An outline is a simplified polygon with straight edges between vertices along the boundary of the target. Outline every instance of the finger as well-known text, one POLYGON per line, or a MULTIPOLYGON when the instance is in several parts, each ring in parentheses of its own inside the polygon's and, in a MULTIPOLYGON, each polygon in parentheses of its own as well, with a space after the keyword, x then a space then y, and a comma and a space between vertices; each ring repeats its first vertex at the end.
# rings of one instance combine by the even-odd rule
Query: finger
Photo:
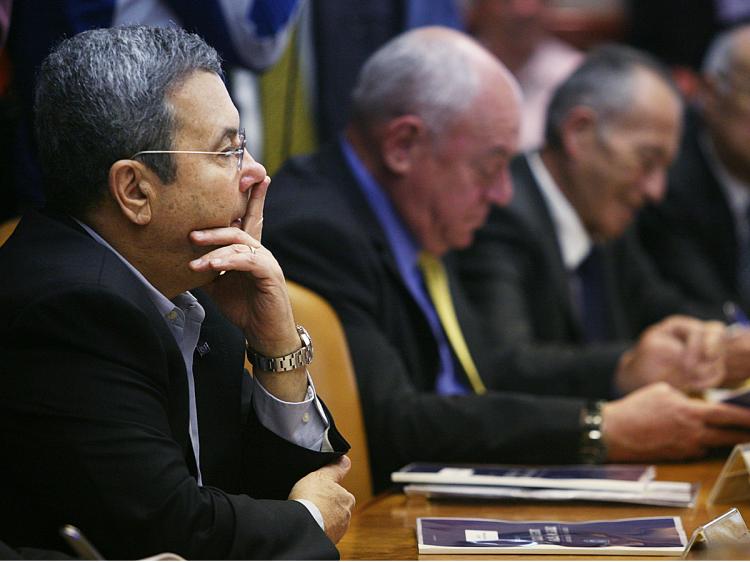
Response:
POLYGON ((693 325, 691 329, 686 329, 683 335, 684 339, 683 360, 683 364, 685 368, 692 372, 699 366, 703 354, 704 340, 704 331, 702 326, 698 325, 693 325))
POLYGON ((692 380, 692 390, 700 390, 721 384, 725 376, 724 352, 725 346, 724 333, 725 329, 723 324, 718 322, 707 322, 702 325, 700 330, 695 330, 695 336, 689 338, 688 347, 692 346, 686 353, 686 366, 692 380))
POLYGON ((715 361, 709 364, 702 364, 693 369, 689 375, 687 384, 683 388, 686 392, 695 393, 699 393, 708 389, 719 386, 725 380, 725 369, 722 361, 715 361))
POLYGON ((691 333, 702 324, 702 321, 683 315, 672 315, 658 324, 664 331, 684 342, 686 342, 691 333))
POLYGON ((733 429, 713 427, 705 427, 701 434, 701 444, 706 447, 718 447, 731 446, 740 443, 746 443, 750 438, 750 430, 733 429))
POLYGON ((750 409, 744 407, 731 404, 721 403, 707 403, 699 402, 705 411, 703 418, 706 423, 715 426, 732 426, 750 429, 750 409))
POLYGON ((255 185, 251 188, 247 208, 247 212, 243 218, 242 225, 243 230, 255 239, 260 241, 262 236, 263 215, 265 199, 271 179, 268 175, 263 180, 255 185))
POLYGON ((215 249, 202 256, 191 261, 188 265, 195 271, 208 270, 239 269, 246 270, 248 267, 240 267, 257 261, 261 247, 248 246, 244 244, 232 244, 227 246, 223 246, 215 249))
POLYGON ((720 322, 713 321, 711 322, 706 322, 704 328, 703 349, 702 356, 709 361, 714 361, 722 357, 726 348, 726 337, 725 339, 726 326, 720 322))
POLYGON ((218 227, 192 231, 190 234, 190 239, 194 244, 203 246, 212 245, 227 245, 237 243, 256 247, 260 246, 260 241, 239 228, 228 226, 230 227, 218 227))
POLYGON ((351 461, 347 455, 343 455, 335 462, 325 466, 319 469, 321 476, 329 478, 335 482, 340 482, 349 471, 351 467, 351 461))

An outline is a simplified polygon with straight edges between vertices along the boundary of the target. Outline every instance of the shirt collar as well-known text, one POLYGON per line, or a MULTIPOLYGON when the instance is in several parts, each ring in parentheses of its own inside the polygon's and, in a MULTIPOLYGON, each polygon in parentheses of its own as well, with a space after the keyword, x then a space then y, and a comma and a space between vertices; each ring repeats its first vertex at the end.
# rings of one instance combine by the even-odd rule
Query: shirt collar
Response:
POLYGON ((577 213, 554 180, 542 160, 538 151, 526 155, 531 170, 545 200, 552 218, 565 267, 570 271, 575 270, 588 255, 593 245, 593 241, 586 230, 577 213))
POLYGON ((347 140, 342 135, 339 142, 345 158, 357 181, 359 187, 381 226, 396 260, 399 269, 403 271, 405 267, 410 268, 416 267, 420 250, 418 243, 404 223, 387 195, 382 188, 372 176, 347 140))

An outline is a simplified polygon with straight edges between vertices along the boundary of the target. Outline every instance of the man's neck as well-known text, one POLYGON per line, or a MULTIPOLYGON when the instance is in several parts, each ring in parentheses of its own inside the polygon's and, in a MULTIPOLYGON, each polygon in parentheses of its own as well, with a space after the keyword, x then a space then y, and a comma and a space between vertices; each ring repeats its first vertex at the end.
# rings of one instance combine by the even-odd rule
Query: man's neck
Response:
POLYGON ((125 223, 117 217, 107 217, 105 213, 93 214, 80 220, 95 232, 147 280, 157 290, 170 300, 179 294, 193 288, 187 280, 189 272, 187 265, 190 259, 174 252, 158 250, 158 245, 148 236, 147 227, 125 223))

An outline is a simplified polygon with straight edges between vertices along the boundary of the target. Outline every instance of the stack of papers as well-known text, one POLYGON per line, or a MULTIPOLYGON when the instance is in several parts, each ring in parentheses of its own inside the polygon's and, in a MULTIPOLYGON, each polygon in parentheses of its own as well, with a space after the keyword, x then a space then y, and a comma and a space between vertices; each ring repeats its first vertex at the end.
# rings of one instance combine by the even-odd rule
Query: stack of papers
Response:
POLYGON ((559 501, 574 500, 631 503, 678 507, 693 507, 699 486, 686 482, 656 481, 654 466, 634 465, 572 465, 543 467, 539 468, 495 465, 450 465, 431 463, 412 463, 391 474, 393 482, 409 484, 403 490, 408 495, 421 495, 433 499, 449 498, 554 500, 559 501))
POLYGON ((710 389, 706 391, 704 396, 708 401, 717 402, 723 402, 745 407, 750 407, 750 387, 743 385, 742 387, 735 389, 725 389, 721 388, 715 389, 710 389))
POLYGON ((538 554, 579 555, 626 555, 647 556, 654 555, 681 556, 687 542, 680 517, 650 517, 644 518, 574 522, 538 521, 513 521, 489 519, 417 518, 417 540, 420 554, 538 554))

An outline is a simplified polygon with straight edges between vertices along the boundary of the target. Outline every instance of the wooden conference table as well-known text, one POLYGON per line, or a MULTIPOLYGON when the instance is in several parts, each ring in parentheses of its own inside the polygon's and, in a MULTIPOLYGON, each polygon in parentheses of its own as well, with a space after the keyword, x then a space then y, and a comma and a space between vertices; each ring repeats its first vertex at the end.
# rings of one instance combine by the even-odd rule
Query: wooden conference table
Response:
MULTIPOLYGON (((708 506, 706 499, 724 463, 724 459, 677 464, 657 465, 656 479, 663 480, 701 482, 701 488, 695 508, 677 508, 589 502, 502 502, 432 501, 416 497, 409 498, 397 491, 384 493, 357 508, 347 533, 338 545, 343 560, 377 560, 454 559, 458 557, 447 555, 418 555, 415 530, 417 517, 425 516, 442 517, 448 516, 493 518, 515 520, 551 520, 566 521, 672 515, 681 516, 688 540, 695 528, 726 512, 732 507, 738 507, 746 522, 750 525, 750 502, 708 506)), ((467 555, 461 558, 473 560, 506 558, 511 559, 540 559, 533 556, 512 555, 504 556, 467 555)), ((580 559, 582 556, 542 556, 542 560, 567 559, 580 559)), ((633 559, 633 557, 593 556, 589 558, 618 559, 633 559)), ((749 551, 739 559, 750 559, 749 551)), ((663 560, 667 557, 654 557, 663 560)))

